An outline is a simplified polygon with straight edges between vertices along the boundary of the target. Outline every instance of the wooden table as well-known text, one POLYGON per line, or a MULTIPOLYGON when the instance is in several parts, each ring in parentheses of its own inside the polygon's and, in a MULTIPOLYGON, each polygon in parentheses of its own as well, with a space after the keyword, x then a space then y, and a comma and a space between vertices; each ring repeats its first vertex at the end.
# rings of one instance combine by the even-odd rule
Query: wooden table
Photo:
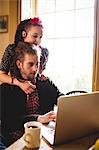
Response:
MULTIPOLYGON (((43 137, 41 140, 40 148, 37 150, 88 150, 88 148, 92 146, 95 142, 98 137, 99 139, 99 133, 98 133, 96 134, 95 134, 82 138, 76 140, 62 145, 56 146, 52 146, 47 143, 44 139, 43 137)), ((23 137, 22 137, 14 143, 5 150, 30 150, 25 147, 25 140, 24 142, 23 137)))

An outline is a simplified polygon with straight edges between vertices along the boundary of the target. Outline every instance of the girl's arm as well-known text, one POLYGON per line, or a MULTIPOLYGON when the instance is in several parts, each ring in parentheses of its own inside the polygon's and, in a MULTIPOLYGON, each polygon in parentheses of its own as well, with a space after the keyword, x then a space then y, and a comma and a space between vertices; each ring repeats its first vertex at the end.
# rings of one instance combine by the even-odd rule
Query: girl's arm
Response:
POLYGON ((34 85, 32 85, 28 82, 30 81, 23 81, 25 80, 21 81, 20 81, 16 78, 11 77, 11 75, 9 75, 2 71, 0 71, 0 80, 2 83, 6 83, 16 85, 20 87, 26 94, 29 94, 35 90, 36 86, 34 85))

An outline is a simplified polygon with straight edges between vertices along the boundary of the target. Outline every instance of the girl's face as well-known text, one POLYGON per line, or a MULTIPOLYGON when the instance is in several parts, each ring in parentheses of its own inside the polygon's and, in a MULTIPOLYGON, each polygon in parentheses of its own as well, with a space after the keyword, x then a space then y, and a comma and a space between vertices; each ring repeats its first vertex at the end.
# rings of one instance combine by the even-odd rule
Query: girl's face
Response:
POLYGON ((31 26, 26 33, 26 37, 24 38, 24 42, 27 42, 31 44, 38 45, 40 44, 43 32, 42 29, 42 27, 38 26, 31 26))

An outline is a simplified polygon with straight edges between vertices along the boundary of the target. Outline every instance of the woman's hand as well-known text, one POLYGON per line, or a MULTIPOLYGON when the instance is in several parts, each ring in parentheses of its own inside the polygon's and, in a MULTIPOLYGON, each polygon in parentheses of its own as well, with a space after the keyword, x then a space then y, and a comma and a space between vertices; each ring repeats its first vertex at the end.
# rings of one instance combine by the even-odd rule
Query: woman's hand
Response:
POLYGON ((20 81, 15 78, 14 78, 13 82, 15 86, 16 85, 19 86, 26 94, 30 94, 35 90, 36 86, 31 83, 29 82, 31 81, 23 81, 25 80, 20 81))
POLYGON ((49 78, 45 76, 46 75, 41 74, 40 80, 43 81, 45 81, 49 78))
POLYGON ((40 115, 37 120, 38 122, 43 123, 47 123, 51 121, 55 121, 56 119, 56 114, 53 112, 55 111, 51 111, 43 115, 40 115))
POLYGON ((26 94, 30 94, 35 90, 36 86, 31 83, 31 85, 29 81, 23 81, 25 82, 20 82, 19 86, 26 94))

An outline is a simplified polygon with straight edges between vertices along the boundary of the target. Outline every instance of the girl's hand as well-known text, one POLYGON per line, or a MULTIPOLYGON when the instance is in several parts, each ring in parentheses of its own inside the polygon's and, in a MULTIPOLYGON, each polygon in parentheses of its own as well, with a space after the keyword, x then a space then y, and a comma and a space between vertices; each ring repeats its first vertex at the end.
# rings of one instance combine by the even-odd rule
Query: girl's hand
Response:
POLYGON ((30 94, 35 90, 36 86, 31 83, 31 85, 29 81, 23 81, 25 82, 20 82, 19 86, 26 94, 30 94))
POLYGON ((56 114, 53 112, 55 111, 51 111, 43 115, 40 115, 37 120, 38 122, 43 123, 47 123, 51 121, 55 121, 56 119, 56 114))
POLYGON ((41 78, 40 76, 41 81, 44 81, 48 79, 48 77, 47 77, 42 74, 41 73, 41 78))
POLYGON ((13 82, 15 86, 16 85, 19 86, 26 94, 30 94, 35 90, 36 86, 34 85, 29 81, 23 81, 25 80, 20 81, 15 78, 14 78, 13 82))

